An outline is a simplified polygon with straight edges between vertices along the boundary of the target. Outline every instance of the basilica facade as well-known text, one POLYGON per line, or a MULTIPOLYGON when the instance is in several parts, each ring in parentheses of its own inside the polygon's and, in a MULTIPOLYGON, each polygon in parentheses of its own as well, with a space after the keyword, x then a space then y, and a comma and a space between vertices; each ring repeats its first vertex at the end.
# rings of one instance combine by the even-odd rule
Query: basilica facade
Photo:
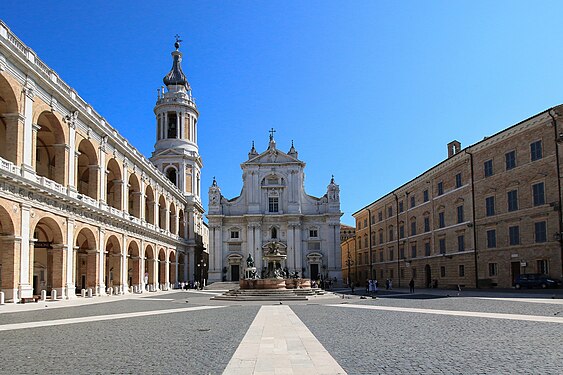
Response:
POLYGON ((319 198, 308 195, 304 188, 304 173, 305 163, 298 159, 298 153, 293 144, 287 153, 278 149, 272 133, 266 152, 258 153, 253 145, 246 161, 241 164, 243 175, 243 188, 240 196, 230 199, 223 197, 219 186, 215 179, 209 190, 208 220, 209 224, 209 281, 238 281, 244 274, 245 260, 251 255, 260 274, 265 273, 267 265, 263 259, 264 254, 274 247, 287 257, 282 266, 288 273, 315 280, 321 278, 341 279, 340 236, 340 208, 339 187, 332 178, 327 188, 327 193, 319 198))
POLYGON ((199 185, 202 164, 197 145, 197 123, 198 113, 189 85, 181 67, 182 56, 177 42, 172 53, 172 69, 164 78, 165 87, 159 93, 155 107, 156 121, 156 148, 149 161, 51 69, 0 20, 0 290, 8 301, 16 302, 44 292, 59 298, 73 298, 89 289, 93 295, 117 294, 168 289, 182 281, 194 280, 196 259, 202 257, 205 228, 199 185))

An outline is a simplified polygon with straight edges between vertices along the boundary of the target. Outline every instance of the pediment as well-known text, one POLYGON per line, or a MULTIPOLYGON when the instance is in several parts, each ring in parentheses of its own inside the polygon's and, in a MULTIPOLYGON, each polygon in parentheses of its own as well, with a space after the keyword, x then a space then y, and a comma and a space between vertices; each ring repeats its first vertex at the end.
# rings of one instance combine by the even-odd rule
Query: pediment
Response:
POLYGON ((165 149, 158 153, 153 153, 153 158, 156 156, 175 156, 173 157, 179 156, 183 156, 184 154, 185 153, 181 150, 175 149, 165 149))
POLYGON ((242 164, 278 164, 297 163, 302 164, 303 162, 279 150, 274 148, 275 149, 269 149, 249 160, 242 164))

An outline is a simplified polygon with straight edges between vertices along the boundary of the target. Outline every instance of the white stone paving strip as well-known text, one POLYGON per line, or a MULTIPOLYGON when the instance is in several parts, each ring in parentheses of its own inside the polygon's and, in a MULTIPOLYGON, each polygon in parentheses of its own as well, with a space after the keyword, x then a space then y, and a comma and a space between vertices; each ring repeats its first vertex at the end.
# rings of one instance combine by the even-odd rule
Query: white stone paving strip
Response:
POLYGON ((291 309, 285 305, 278 306, 262 306, 239 346, 230 361, 223 374, 227 375, 274 374, 347 374, 291 309))
POLYGON ((347 308, 352 308, 374 310, 400 312, 415 313, 430 314, 469 317, 470 317, 515 320, 541 322, 556 323, 563 323, 563 317, 513 314, 498 313, 476 312, 466 311, 444 310, 431 309, 409 308, 382 306, 356 305, 350 304, 339 304, 337 305, 327 305, 327 306, 347 308))
POLYGON ((192 307, 175 309, 155 310, 149 311, 115 314, 83 317, 54 320, 19 323, 0 325, 0 331, 7 331, 20 329, 44 327, 72 324, 93 322, 100 321, 141 317, 166 314, 178 313, 201 310, 221 308, 226 306, 198 306, 192 307))
POLYGON ((531 298, 517 298, 495 297, 476 297, 474 298, 485 300, 494 300, 503 301, 520 302, 533 303, 552 304, 563 305, 563 299, 549 299, 543 298, 539 299, 531 298))

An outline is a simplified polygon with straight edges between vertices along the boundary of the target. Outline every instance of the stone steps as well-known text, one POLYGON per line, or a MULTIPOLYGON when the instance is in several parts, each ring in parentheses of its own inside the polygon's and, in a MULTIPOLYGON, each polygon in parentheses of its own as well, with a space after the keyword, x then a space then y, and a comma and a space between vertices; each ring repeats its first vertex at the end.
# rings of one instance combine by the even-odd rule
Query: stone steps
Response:
POLYGON ((226 292, 219 296, 216 296, 211 299, 215 300, 253 301, 306 301, 313 297, 325 295, 325 291, 317 288, 312 288, 310 289, 233 289, 226 292))

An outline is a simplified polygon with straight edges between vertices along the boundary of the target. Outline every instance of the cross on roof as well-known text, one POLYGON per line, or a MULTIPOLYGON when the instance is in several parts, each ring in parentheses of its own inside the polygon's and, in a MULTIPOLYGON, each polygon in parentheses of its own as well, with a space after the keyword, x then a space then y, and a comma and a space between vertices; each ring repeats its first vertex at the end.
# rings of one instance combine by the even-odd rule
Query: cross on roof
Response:
POLYGON ((175 44, 174 44, 177 51, 179 49, 180 45, 180 43, 183 41, 179 38, 181 37, 177 34, 175 36, 175 44))
POLYGON ((271 128, 270 132, 269 130, 270 136, 270 141, 272 141, 274 137, 274 133, 277 132, 273 129, 275 128, 271 128))

